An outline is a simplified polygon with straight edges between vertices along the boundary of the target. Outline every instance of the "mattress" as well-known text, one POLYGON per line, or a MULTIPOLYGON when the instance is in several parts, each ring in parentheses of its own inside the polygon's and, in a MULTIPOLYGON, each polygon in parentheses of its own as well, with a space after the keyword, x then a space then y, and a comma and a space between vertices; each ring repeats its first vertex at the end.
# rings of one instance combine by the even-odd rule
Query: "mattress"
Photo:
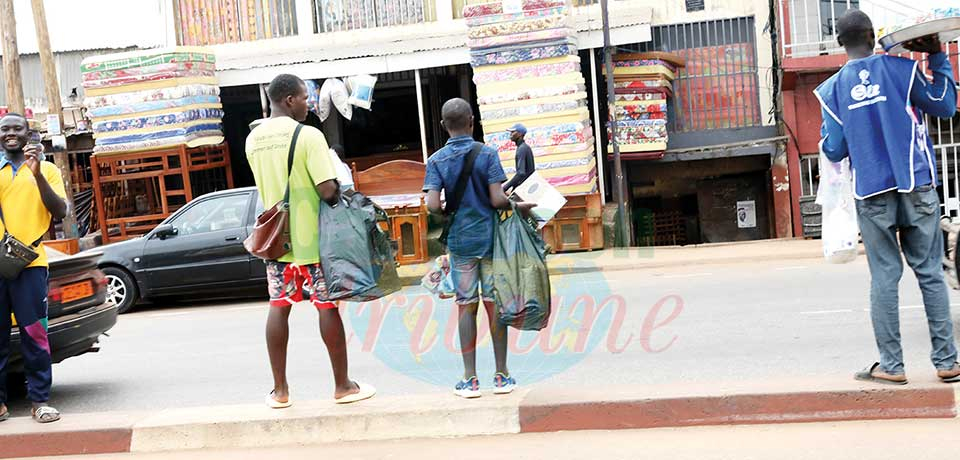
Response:
POLYGON ((589 170, 574 174, 544 178, 547 182, 556 187, 573 186, 594 183, 596 182, 597 172, 595 165, 589 170))
POLYGON ((491 110, 503 109, 538 103, 562 102, 567 100, 586 99, 585 86, 577 84, 570 84, 561 86, 550 86, 513 92, 494 94, 487 96, 478 97, 478 102, 482 109, 491 110))
POLYGON ((489 121, 522 117, 540 117, 544 114, 556 112, 564 112, 578 109, 587 105, 585 99, 577 99, 568 101, 537 104, 508 108, 489 110, 485 110, 481 106, 481 116, 483 120, 489 121))
POLYGON ((620 67, 614 68, 614 73, 615 79, 623 79, 635 77, 644 77, 649 76, 653 77, 662 76, 669 80, 673 80, 676 79, 676 73, 665 66, 661 65, 651 65, 647 66, 627 67, 620 67))
POLYGON ((84 81, 82 85, 87 90, 94 88, 104 88, 148 82, 172 79, 197 78, 200 77, 216 77, 215 70, 194 69, 188 70, 161 72, 141 75, 137 75, 109 78, 108 79, 84 81))
POLYGON ((83 82, 92 81, 105 80, 115 78, 141 76, 169 72, 179 72, 195 70, 211 71, 212 72, 216 70, 215 62, 171 62, 151 66, 112 70, 97 70, 83 73, 82 78, 83 82))
MULTIPOLYGON (((667 150, 668 144, 666 139, 657 139, 651 140, 629 144, 620 143, 619 145, 621 153, 628 153, 651 152, 663 151, 667 150)), ((612 145, 608 147, 608 153, 613 154, 612 145)))
POLYGON ((530 78, 522 80, 491 83, 477 86, 477 92, 478 100, 482 98, 487 103, 510 102, 502 96, 514 93, 527 93, 537 95, 537 97, 545 97, 562 94, 563 92, 551 92, 543 89, 548 88, 577 86, 585 88, 585 82, 582 73, 577 72, 546 77, 530 78), (493 101, 489 99, 503 99, 498 101, 493 101))
POLYGON ((110 121, 97 121, 93 123, 93 129, 96 134, 116 133, 121 132, 129 133, 133 130, 154 128, 158 128, 201 120, 223 119, 223 110, 219 108, 198 108, 194 107, 165 114, 133 117, 110 121))
POLYGON ((499 22, 489 24, 470 27, 468 33, 468 39, 477 39, 506 36, 525 33, 541 31, 552 29, 562 29, 569 28, 573 24, 569 16, 565 14, 556 14, 549 16, 541 16, 517 21, 499 22))
POLYGON ((489 69, 493 71, 480 71, 474 72, 473 80, 475 84, 480 85, 498 82, 508 82, 533 78, 539 78, 572 73, 580 73, 579 56, 566 56, 556 63, 549 63, 545 60, 536 61, 536 64, 524 63, 517 63, 522 65, 510 64, 506 65, 482 67, 478 69, 489 69), (568 60, 564 58, 574 58, 578 60, 568 60))
POLYGON ((516 13, 503 14, 505 13, 466 18, 467 27, 471 28, 496 23, 519 21, 561 14, 568 14, 570 10, 565 6, 561 7, 556 7, 530 10, 526 10, 516 13))
POLYGON ((88 110, 87 114, 99 121, 104 121, 129 116, 134 114, 142 116, 152 114, 158 111, 169 111, 171 109, 194 106, 199 106, 196 108, 221 108, 220 100, 218 96, 193 96, 177 99, 161 100, 120 105, 107 106, 88 110))
MULTIPOLYGON (((585 158, 590 158, 595 154, 593 142, 581 144, 571 144, 570 147, 576 147, 558 153, 550 148, 559 146, 536 147, 532 149, 538 166, 545 163, 559 162, 571 160, 581 160, 585 158)), ((505 166, 513 167, 516 155, 515 148, 498 152, 500 161, 505 166)))
MULTIPOLYGON (((541 176, 545 178, 549 181, 552 179, 575 178, 581 178, 588 177, 596 168, 596 160, 595 156, 582 159, 584 160, 571 165, 548 168, 546 167, 541 167, 538 162, 537 169, 541 176)), ((571 182, 576 179, 570 179, 571 182)))
POLYGON ((417 193, 415 194, 381 195, 379 196, 368 196, 372 201, 380 207, 384 209, 389 209, 405 207, 418 207, 421 205, 423 194, 421 193, 417 193))
POLYGON ((656 101, 666 103, 667 95, 662 92, 645 92, 647 93, 627 94, 615 94, 614 98, 618 105, 628 105, 656 101))
POLYGON ((220 145, 224 140, 224 135, 218 130, 212 130, 210 131, 203 131, 184 136, 176 136, 151 140, 108 145, 97 145, 94 149, 94 153, 99 156, 104 156, 112 154, 120 154, 159 149, 184 145, 189 148, 211 145, 220 145))
POLYGON ((114 133, 96 134, 94 136, 97 145, 107 145, 160 139, 168 137, 181 136, 204 131, 222 131, 221 120, 217 119, 207 119, 157 127, 140 129, 114 133))
MULTIPOLYGON (((528 130, 525 140, 534 150, 542 146, 556 146, 568 144, 585 144, 593 135, 589 121, 584 121, 533 128, 528 130)), ((485 135, 485 143, 499 151, 502 151, 515 148, 514 144, 510 139, 510 132, 500 131, 485 135)))
MULTIPOLYGON (((502 2, 487 3, 463 6, 463 18, 472 18, 490 15, 502 14, 504 11, 502 2)), ((522 0, 522 11, 538 10, 548 8, 567 7, 567 0, 522 0)))
POLYGON ((100 71, 120 70, 141 67, 146 67, 177 62, 198 62, 215 63, 215 55, 210 49, 201 47, 178 47, 165 49, 155 49, 95 56, 84 59, 81 64, 81 73, 100 71))
MULTIPOLYGON (((583 156, 576 158, 560 160, 542 161, 536 161, 536 167, 537 171, 542 172, 557 170, 563 170, 567 168, 572 168, 583 167, 591 164, 595 165, 596 161, 595 157, 591 154, 590 156, 583 156)), ((503 162, 503 168, 505 173, 511 176, 516 173, 516 169, 513 163, 503 162)))
POLYGON ((114 95, 123 93, 145 91, 193 85, 207 85, 214 86, 218 85, 217 77, 195 77, 193 78, 175 78, 113 87, 99 88, 92 88, 84 90, 87 97, 92 97, 108 95, 114 95))
POLYGON ((219 96, 219 87, 214 85, 184 85, 172 87, 133 92, 84 98, 84 105, 90 110, 108 107, 123 106, 133 104, 179 99, 194 96, 219 96))
POLYGON ((579 185, 563 186, 556 187, 558 191, 562 194, 567 196, 576 195, 584 195, 596 193, 597 189, 597 185, 596 181, 593 181, 579 185))
POLYGON ((471 39, 468 40, 468 47, 475 50, 486 49, 494 49, 505 45, 530 44, 546 41, 547 42, 570 37, 575 36, 575 31, 568 28, 556 28, 552 29, 514 34, 471 39))
POLYGON ((553 44, 490 52, 485 52, 471 56, 471 65, 476 66, 493 65, 538 60, 577 54, 578 50, 577 45, 570 43, 564 43, 562 44, 553 44))
POLYGON ((579 122, 585 120, 589 120, 589 111, 585 106, 577 109, 560 112, 543 113, 534 118, 527 116, 514 117, 495 120, 486 120, 482 122, 484 130, 490 132, 507 130, 516 123, 523 123, 528 129, 559 124, 579 122))
POLYGON ((658 59, 629 59, 625 60, 614 60, 614 68, 627 68, 646 67, 663 66, 675 74, 677 71, 677 67, 671 63, 658 59))

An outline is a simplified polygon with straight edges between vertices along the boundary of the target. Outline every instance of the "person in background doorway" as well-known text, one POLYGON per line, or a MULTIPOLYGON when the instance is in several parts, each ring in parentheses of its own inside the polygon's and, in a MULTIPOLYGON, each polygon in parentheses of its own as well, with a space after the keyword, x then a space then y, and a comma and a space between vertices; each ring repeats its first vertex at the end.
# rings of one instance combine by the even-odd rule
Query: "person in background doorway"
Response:
POLYGON ((536 171, 535 159, 531 148, 525 141, 525 137, 527 130, 524 125, 518 123, 509 129, 511 135, 511 139, 516 145, 515 167, 516 169, 515 175, 503 186, 504 191, 509 194, 525 181, 531 175, 536 171))
POLYGON ((330 157, 336 168, 337 174, 337 179, 340 185, 340 190, 343 191, 352 190, 354 187, 353 175, 350 167, 344 162, 345 153, 344 149, 340 144, 336 144, 330 147, 330 157))
POLYGON ((319 328, 331 362, 334 381, 334 398, 336 403, 350 403, 373 397, 376 391, 372 386, 357 383, 349 378, 346 341, 343 323, 336 304, 320 300, 326 285, 320 267, 318 222, 321 199, 332 206, 338 206, 340 195, 337 184, 337 176, 324 135, 315 128, 299 124, 307 117, 307 90, 304 82, 296 76, 282 73, 273 80, 267 90, 272 109, 271 116, 252 131, 246 140, 246 154, 264 205, 270 206, 281 201, 289 184, 289 220, 291 251, 277 260, 267 262, 267 276, 270 304, 266 328, 267 347, 275 386, 266 397, 267 406, 274 408, 286 408, 292 404, 286 373, 289 320, 292 305, 308 297, 319 314, 319 328), (294 149, 293 167, 288 172, 287 163, 291 142, 294 149))
POLYGON ((61 418, 60 412, 47 404, 52 386, 52 358, 47 332, 48 259, 41 239, 48 230, 53 218, 62 219, 67 213, 66 193, 59 169, 52 163, 42 160, 42 147, 36 144, 28 144, 30 133, 26 118, 19 114, 9 113, 0 118, 0 140, 4 153, 0 161, 0 223, 3 233, 8 233, 21 242, 35 247, 38 257, 14 279, 0 279, 0 422, 10 417, 6 405, 6 369, 8 363, 12 313, 19 327, 23 364, 27 381, 27 397, 32 403, 32 418, 41 423, 55 422, 61 418))
MULTIPOLYGON (((473 139, 474 118, 471 106, 461 98, 448 100, 442 107, 442 125, 450 137, 446 145, 428 159, 424 187, 430 212, 437 214, 443 213, 440 197, 441 190, 446 194, 448 209, 468 156, 475 155, 473 167, 467 178, 465 191, 455 213, 446 217, 453 220, 447 241, 456 300, 459 310, 459 333, 464 370, 463 378, 455 387, 454 394, 464 398, 475 398, 481 396, 476 368, 477 315, 481 297, 488 317, 495 357, 496 371, 493 382, 495 394, 506 394, 514 391, 516 384, 507 367, 507 328, 498 322, 491 290, 493 283, 492 262, 494 233, 498 209, 510 209, 511 204, 502 187, 506 179, 497 152, 473 139)), ((526 203, 517 203, 520 210, 529 210, 534 205, 526 203)))
POLYGON ((906 44, 913 51, 927 53, 933 81, 928 81, 918 62, 909 59, 875 53, 876 40, 872 22, 865 13, 852 8, 837 20, 838 41, 846 50, 850 61, 814 91, 822 106, 821 151, 835 163, 849 157, 852 165, 858 220, 871 274, 870 304, 872 322, 880 360, 854 376, 859 380, 890 384, 906 384, 899 320, 899 282, 902 275, 904 257, 914 272, 922 293, 932 346, 931 358, 939 379, 945 382, 960 382, 960 368, 950 312, 950 301, 942 267, 944 244, 939 226, 940 208, 932 143, 927 133, 926 114, 949 119, 956 112, 957 94, 951 65, 937 38, 925 38, 906 44))

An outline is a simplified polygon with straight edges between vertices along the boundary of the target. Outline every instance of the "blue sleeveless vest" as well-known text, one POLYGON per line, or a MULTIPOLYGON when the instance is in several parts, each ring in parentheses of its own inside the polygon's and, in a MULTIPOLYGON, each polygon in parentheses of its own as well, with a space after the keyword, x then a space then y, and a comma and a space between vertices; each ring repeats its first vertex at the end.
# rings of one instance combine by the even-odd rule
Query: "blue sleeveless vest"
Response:
POLYGON ((909 59, 885 55, 875 55, 867 58, 850 61, 814 91, 825 111, 842 126, 853 169, 855 196, 861 199, 894 190, 907 193, 922 185, 936 184, 936 168, 932 143, 927 133, 926 118, 920 110, 912 106, 910 98, 918 63, 909 59))

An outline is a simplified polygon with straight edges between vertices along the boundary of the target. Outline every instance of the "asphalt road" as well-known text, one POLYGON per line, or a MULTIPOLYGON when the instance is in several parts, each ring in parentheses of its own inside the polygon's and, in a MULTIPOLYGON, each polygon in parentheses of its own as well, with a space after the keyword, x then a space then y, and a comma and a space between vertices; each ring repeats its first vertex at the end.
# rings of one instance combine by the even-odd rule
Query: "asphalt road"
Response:
MULTIPOLYGON (((521 385, 564 387, 631 384, 659 384, 848 376, 876 360, 868 309, 868 274, 864 257, 853 264, 836 266, 812 260, 697 266, 563 276, 552 279, 560 319, 549 335, 523 334, 513 346, 510 369, 521 385), (604 305, 601 314, 585 314, 604 305)), ((147 306, 123 317, 102 343, 102 351, 66 361, 54 367, 54 403, 67 413, 258 403, 272 386, 263 335, 267 304, 264 300, 147 306)), ((461 374, 450 301, 434 301, 419 288, 410 288, 394 299, 379 323, 376 308, 349 305, 343 310, 348 329, 352 377, 374 384, 384 396, 449 391, 461 374)), ((318 332, 316 313, 307 305, 297 305, 292 316, 289 373, 293 398, 318 399, 332 397, 332 383, 325 349, 318 332)), ((901 283, 902 327, 908 376, 913 380, 933 380, 929 341, 918 287, 908 272, 901 283)), ((481 384, 489 387, 493 376, 492 353, 487 340, 479 351, 481 384)), ((26 402, 13 400, 14 415, 26 415, 26 402)))
POLYGON ((193 459, 199 460, 228 458, 237 460, 271 458, 295 459, 348 458, 353 460, 406 459, 488 459, 492 457, 539 460, 548 458, 561 460, 667 458, 677 460, 766 460, 773 459, 796 460, 860 460, 865 458, 885 460, 954 458, 957 447, 950 440, 955 439, 960 422, 952 420, 909 420, 753 426, 726 426, 637 430, 569 432, 447 439, 417 439, 383 442, 344 443, 235 451, 196 451, 150 454, 128 454, 73 457, 86 460, 140 460, 193 459))

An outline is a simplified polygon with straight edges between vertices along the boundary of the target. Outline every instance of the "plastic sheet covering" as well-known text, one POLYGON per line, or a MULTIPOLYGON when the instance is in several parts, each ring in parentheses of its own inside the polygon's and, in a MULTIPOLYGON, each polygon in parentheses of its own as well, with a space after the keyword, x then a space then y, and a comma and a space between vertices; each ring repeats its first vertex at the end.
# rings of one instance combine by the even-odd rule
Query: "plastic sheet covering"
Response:
POLYGON ((859 230, 850 164, 849 159, 845 159, 838 163, 831 162, 822 152, 819 157, 820 171, 820 182, 817 195, 816 203, 822 207, 822 231, 821 235, 823 246, 824 256, 828 263, 841 264, 855 261, 858 253, 859 230))
POLYGON ((339 205, 332 208, 322 201, 319 220, 320 234, 320 253, 321 265, 327 289, 327 301, 365 302, 384 297, 400 290, 401 284, 397 271, 394 253, 389 237, 377 224, 378 219, 387 219, 386 213, 374 204, 372 200, 360 193, 349 191, 343 194, 339 205))
POLYGON ((493 260, 493 295, 500 323, 521 330, 537 331, 546 327, 549 320, 551 308, 551 290, 546 258, 545 244, 533 226, 515 210, 506 217, 501 219, 495 233, 493 260))

